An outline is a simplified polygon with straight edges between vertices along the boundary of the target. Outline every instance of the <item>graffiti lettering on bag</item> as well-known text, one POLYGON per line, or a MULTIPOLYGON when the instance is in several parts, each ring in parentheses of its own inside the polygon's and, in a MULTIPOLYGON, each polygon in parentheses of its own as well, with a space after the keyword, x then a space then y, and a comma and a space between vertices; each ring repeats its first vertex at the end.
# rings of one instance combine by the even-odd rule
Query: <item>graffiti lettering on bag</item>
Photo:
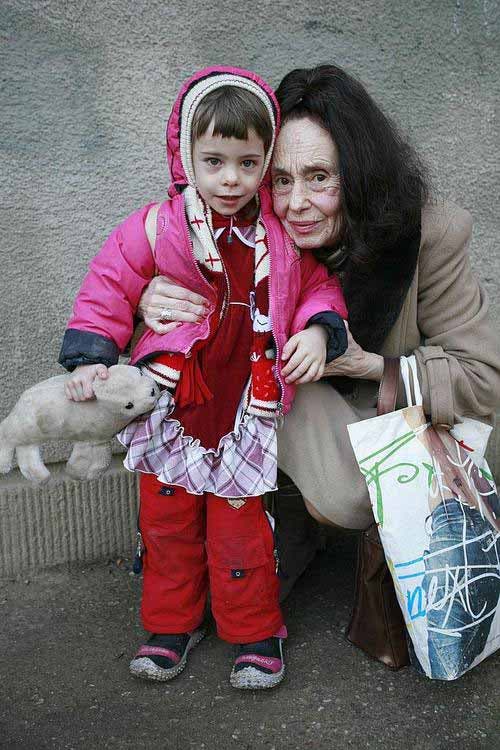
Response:
MULTIPOLYGON (((411 430, 392 441, 359 461, 360 470, 364 474, 368 489, 373 483, 376 493, 376 501, 377 521, 382 526, 384 513, 381 478, 388 473, 397 470, 401 471, 396 480, 401 484, 406 484, 415 480, 419 474, 420 469, 417 463, 406 461, 393 463, 388 465, 389 461, 405 446, 416 439, 415 431, 411 430)), ((434 468, 428 464, 424 466, 427 470, 434 468)), ((427 481, 431 481, 431 476, 427 481)))
POLYGON ((465 525, 463 538, 458 542, 429 553, 421 557, 394 565, 399 587, 405 599, 407 614, 411 621, 427 616, 431 612, 441 612, 440 627, 431 629, 448 634, 458 634, 494 616, 497 607, 500 582, 500 564, 498 555, 494 553, 500 535, 489 530, 475 537, 465 539, 465 525), (414 585, 408 582, 414 579, 421 579, 414 585), (477 596, 481 587, 483 598, 477 596), (450 620, 453 612, 453 625, 450 620), (489 596, 496 591, 496 596, 489 596), (457 611, 462 613, 458 618, 457 611))
MULTIPOLYGON (((496 492, 492 475, 486 470, 475 465, 459 444, 453 441, 458 451, 456 455, 444 454, 444 463, 431 459, 431 463, 420 458, 412 460, 398 460, 398 456, 408 444, 418 439, 429 426, 425 424, 402 435, 358 461, 360 468, 373 499, 377 522, 383 527, 384 521, 384 511, 382 479, 391 472, 398 472, 395 481, 402 485, 407 485, 419 480, 422 473, 430 497, 441 497, 446 496, 460 498, 476 507, 480 507, 486 504, 484 509, 492 514, 493 518, 500 513, 500 506, 496 492), (450 468, 456 471, 451 473, 450 468)), ((392 491, 391 482, 389 482, 390 491, 392 491)))
POLYGON ((425 617, 426 611, 424 604, 424 593, 422 587, 419 586, 411 591, 407 591, 407 609, 411 620, 414 620, 420 617, 425 617))
POLYGON ((410 560, 394 565, 394 572, 397 577, 397 581, 403 583, 398 587, 403 596, 402 590, 404 589, 406 594, 405 600, 407 612, 411 621, 426 616, 425 597, 425 593, 421 585, 422 578, 425 574, 423 567, 423 556, 410 560), (420 578, 420 580, 414 587, 406 581, 420 578))

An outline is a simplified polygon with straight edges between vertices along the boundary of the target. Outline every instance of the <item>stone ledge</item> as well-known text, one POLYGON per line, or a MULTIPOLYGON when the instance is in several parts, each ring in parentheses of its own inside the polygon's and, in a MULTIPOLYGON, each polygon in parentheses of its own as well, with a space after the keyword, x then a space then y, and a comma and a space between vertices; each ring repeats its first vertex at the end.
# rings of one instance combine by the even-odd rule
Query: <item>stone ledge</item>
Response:
POLYGON ((124 469, 120 456, 114 456, 109 470, 99 479, 83 482, 72 481, 63 471, 63 465, 51 465, 52 476, 47 483, 39 487, 32 486, 16 471, 4 478, 0 482, 0 577, 10 577, 26 571, 46 568, 63 563, 102 560, 114 555, 131 554, 135 544, 137 516, 137 485, 135 476, 124 469))

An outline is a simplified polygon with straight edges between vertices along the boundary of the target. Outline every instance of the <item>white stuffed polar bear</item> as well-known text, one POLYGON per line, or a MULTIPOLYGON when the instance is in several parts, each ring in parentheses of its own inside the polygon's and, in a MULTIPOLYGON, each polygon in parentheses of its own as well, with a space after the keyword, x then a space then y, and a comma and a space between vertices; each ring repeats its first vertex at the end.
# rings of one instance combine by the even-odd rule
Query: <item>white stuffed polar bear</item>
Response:
POLYGON ((68 472, 74 479, 92 479, 107 469, 111 460, 111 438, 136 417, 152 409, 159 395, 158 387, 154 381, 141 373, 138 368, 125 365, 115 365, 109 368, 107 380, 96 377, 93 384, 96 399, 78 402, 68 400, 64 392, 64 385, 69 375, 61 375, 50 378, 31 387, 22 394, 10 413, 0 425, 0 473, 10 472, 15 451, 20 471, 26 479, 38 483, 46 481, 51 474, 40 457, 40 444, 56 440, 74 441, 73 449, 66 466, 68 472))

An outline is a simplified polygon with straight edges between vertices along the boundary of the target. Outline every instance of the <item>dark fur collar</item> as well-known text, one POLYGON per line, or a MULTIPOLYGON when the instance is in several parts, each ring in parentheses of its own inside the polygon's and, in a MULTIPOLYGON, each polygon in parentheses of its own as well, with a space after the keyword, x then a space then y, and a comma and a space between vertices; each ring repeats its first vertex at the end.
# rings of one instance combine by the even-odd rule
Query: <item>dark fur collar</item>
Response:
POLYGON ((348 261, 342 270, 342 282, 348 310, 348 319, 351 332, 355 340, 364 349, 371 352, 379 352, 387 336, 397 320, 414 276, 419 252, 421 228, 412 236, 407 238, 380 254, 369 272, 362 272, 359 267, 348 261))

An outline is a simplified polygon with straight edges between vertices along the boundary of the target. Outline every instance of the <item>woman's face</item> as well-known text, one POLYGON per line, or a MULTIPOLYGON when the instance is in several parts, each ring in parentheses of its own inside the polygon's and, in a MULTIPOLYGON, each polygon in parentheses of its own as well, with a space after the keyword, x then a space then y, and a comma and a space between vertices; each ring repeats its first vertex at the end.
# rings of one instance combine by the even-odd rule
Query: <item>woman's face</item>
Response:
POLYGON ((275 212, 298 247, 302 249, 311 249, 333 244, 339 236, 341 220, 340 209, 340 183, 338 173, 338 157, 336 147, 329 133, 313 120, 306 117, 298 120, 290 120, 284 124, 279 134, 275 148, 272 167, 273 202, 275 212))

